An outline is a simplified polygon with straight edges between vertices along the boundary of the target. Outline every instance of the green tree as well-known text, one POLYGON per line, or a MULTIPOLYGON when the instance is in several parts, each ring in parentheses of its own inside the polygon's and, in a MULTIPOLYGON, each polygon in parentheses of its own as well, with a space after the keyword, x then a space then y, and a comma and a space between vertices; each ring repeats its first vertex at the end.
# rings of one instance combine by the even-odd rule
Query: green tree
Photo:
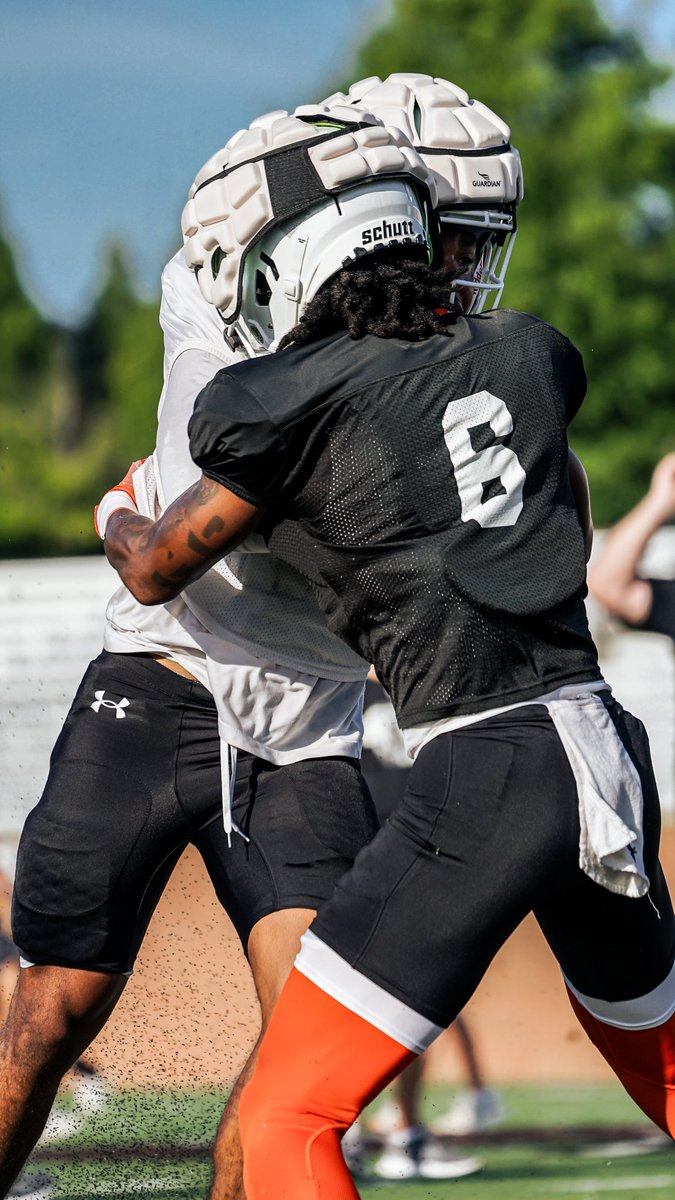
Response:
POLYGON ((131 459, 151 451, 154 444, 157 405, 161 387, 162 340, 156 304, 139 298, 123 248, 113 244, 107 254, 103 282, 89 318, 73 337, 73 369, 80 395, 80 430, 87 432, 95 429, 97 442, 103 447, 98 457, 104 480, 110 481, 117 471, 125 471, 131 459))
POLYGON ((0 239, 0 419, 3 433, 0 449, 0 551, 4 557, 89 552, 99 546, 92 524, 92 510, 103 489, 125 472, 130 460, 153 449, 155 420, 161 382, 161 340, 156 305, 139 300, 121 250, 113 246, 107 257, 104 280, 89 317, 80 329, 71 332, 45 322, 23 291, 8 241, 0 239))
POLYGON ((22 288, 14 256, 6 236, 0 235, 0 545, 4 557, 38 549, 39 539, 33 539, 34 515, 43 508, 44 480, 41 467, 47 455, 58 410, 57 377, 58 336, 55 328, 43 319, 22 288))
POLYGON ((35 379, 47 366, 53 345, 53 332, 26 296, 21 285, 14 256, 7 238, 0 232, 0 324, 2 331, 0 342, 0 377, 4 385, 0 403, 11 403, 7 385, 22 378, 35 379))
POLYGON ((659 120, 649 105, 656 89, 668 79, 668 70, 650 60, 635 37, 609 28, 594 0, 487 0, 472 6, 456 0, 395 0, 391 19, 369 37, 357 55, 355 78, 410 69, 453 80, 508 120, 524 163, 525 197, 521 207, 521 226, 507 284, 505 303, 542 316, 568 333, 584 352, 590 383, 589 397, 573 429, 572 440, 586 462, 593 486, 596 521, 610 523, 639 498, 656 458, 675 445, 673 415, 675 382, 668 357, 675 333, 675 227, 673 217, 675 174, 675 127, 659 120))
POLYGON ((105 257, 103 280, 90 315, 83 325, 67 338, 66 371, 76 398, 69 443, 52 465, 49 485, 52 496, 57 497, 62 516, 60 545, 67 544, 69 552, 82 553, 100 547, 93 527, 92 510, 105 488, 124 474, 131 460, 153 451, 156 417, 162 377, 162 343, 156 304, 143 301, 138 294, 123 249, 113 244, 105 257))

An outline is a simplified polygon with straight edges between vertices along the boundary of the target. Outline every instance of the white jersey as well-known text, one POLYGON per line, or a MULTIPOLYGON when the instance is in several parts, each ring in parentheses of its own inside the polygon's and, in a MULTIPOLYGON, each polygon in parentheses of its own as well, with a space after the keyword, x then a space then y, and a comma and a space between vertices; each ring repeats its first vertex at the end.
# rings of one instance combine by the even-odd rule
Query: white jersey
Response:
MULTIPOLYGON (((261 539, 256 535, 170 604, 148 608, 139 604, 123 585, 111 599, 106 613, 105 648, 115 653, 152 653, 176 660, 212 692, 218 708, 221 736, 230 744, 281 764, 304 758, 344 754, 358 757, 362 735, 362 692, 368 665, 328 630, 310 587, 301 577, 269 555, 261 539)), ((138 478, 139 510, 154 517, 200 477, 190 455, 186 428, 197 394, 219 369, 240 358, 224 342, 222 321, 216 309, 204 300, 180 250, 163 271, 160 321, 165 335, 164 386, 160 400, 157 444, 151 461, 138 478)))

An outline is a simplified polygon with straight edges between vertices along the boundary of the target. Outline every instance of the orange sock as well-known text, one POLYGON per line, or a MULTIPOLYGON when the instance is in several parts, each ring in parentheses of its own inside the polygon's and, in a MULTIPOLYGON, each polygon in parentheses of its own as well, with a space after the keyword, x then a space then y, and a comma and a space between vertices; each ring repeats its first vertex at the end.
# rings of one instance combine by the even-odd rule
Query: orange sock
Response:
POLYGON ((590 1013, 568 989, 568 993, 574 1012, 593 1043, 612 1068, 627 1091, 639 1106, 661 1128, 675 1139, 675 1015, 656 1027, 645 1029, 621 1029, 601 1021, 590 1013))
POLYGON ((242 1097, 239 1115, 244 1156, 244 1182, 247 1200, 354 1200, 359 1196, 339 1148, 342 1136, 361 1111, 387 1083, 415 1058, 415 1054, 351 1011, 294 969, 283 991, 260 1050, 258 1066, 242 1097))

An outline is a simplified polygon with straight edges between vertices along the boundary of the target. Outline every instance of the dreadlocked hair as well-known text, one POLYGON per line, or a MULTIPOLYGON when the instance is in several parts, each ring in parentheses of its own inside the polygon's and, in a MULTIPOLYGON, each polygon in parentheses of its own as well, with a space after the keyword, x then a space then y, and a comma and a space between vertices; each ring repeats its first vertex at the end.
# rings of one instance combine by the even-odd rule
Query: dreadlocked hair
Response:
POLYGON ((307 306, 298 324, 281 339, 279 349, 292 345, 305 345, 345 329, 354 340, 369 334, 384 338, 398 338, 409 341, 420 341, 436 334, 451 335, 450 327, 464 312, 449 300, 450 285, 442 272, 432 270, 426 263, 409 257, 402 258, 400 252, 385 252, 361 257, 348 264, 324 283, 307 306))

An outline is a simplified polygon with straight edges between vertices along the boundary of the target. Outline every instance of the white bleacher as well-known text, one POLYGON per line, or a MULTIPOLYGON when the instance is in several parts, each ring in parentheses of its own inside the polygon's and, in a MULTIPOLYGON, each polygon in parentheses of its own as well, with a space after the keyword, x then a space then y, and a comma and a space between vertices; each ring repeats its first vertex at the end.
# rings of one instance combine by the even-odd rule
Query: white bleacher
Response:
POLYGON ((39 798, 48 768, 50 753, 86 664, 102 649, 103 617, 107 601, 120 582, 103 554, 93 557, 0 562, 0 835, 16 833, 26 814, 39 798))
MULTIPOLYGON (((39 797, 48 768, 49 755, 85 666, 101 650, 104 606, 117 585, 117 578, 102 554, 91 558, 14 561, 0 562, 0 839, 15 837, 27 812, 39 797)), ((629 633, 609 624, 595 606, 591 606, 591 619, 600 648, 603 671, 622 703, 644 721, 649 732, 665 812, 675 815, 675 789, 673 775, 673 733, 675 729, 675 658, 670 640, 654 635, 629 633)), ((645 565, 648 573, 675 577, 675 529, 659 532, 651 546, 645 565)))

